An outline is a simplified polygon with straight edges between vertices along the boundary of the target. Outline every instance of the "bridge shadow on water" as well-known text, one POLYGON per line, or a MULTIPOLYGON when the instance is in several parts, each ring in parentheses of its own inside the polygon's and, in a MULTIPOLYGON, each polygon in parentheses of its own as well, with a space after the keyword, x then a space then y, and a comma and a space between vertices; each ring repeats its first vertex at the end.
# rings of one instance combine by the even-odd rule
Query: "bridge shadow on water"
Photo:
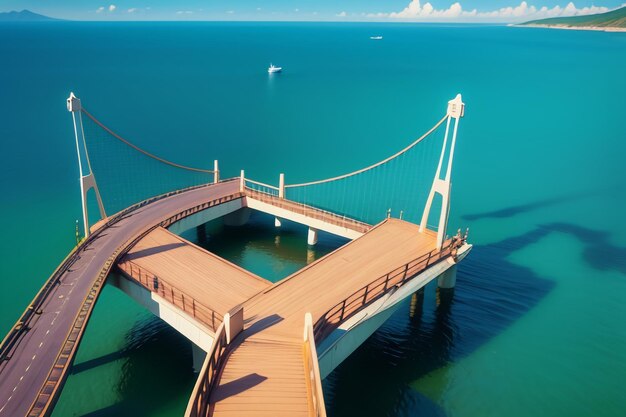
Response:
MULTIPOLYGON (((436 290, 436 309, 422 308, 419 295, 412 305, 408 299, 391 318, 325 380, 326 405, 330 416, 381 416, 385 415, 404 416, 440 416, 446 414, 436 403, 411 388, 412 382, 436 370, 467 356, 505 329, 531 309, 553 289, 554 282, 536 274, 530 269, 513 264, 506 259, 510 254, 539 241, 547 232, 543 229, 537 229, 528 233, 493 244, 474 247, 472 252, 459 268, 456 288, 452 290, 436 290)), ((428 298, 437 282, 433 282, 425 290, 428 298)))
POLYGON ((463 215, 462 218, 465 220, 471 221, 491 218, 492 219, 510 218, 518 215, 545 208, 588 198, 601 196, 613 192, 623 192, 626 188, 626 184, 616 184, 616 185, 603 188, 598 188, 591 190, 558 196, 544 199, 528 203, 511 206, 487 212, 463 215))
MULTIPOLYGON (((626 274, 626 249, 612 244, 608 233, 566 223, 552 223, 539 226, 525 234, 488 245, 476 246, 468 257, 459 267, 456 290, 436 290, 436 309, 421 309, 419 292, 411 303, 408 299, 392 317, 324 381, 325 398, 329 416, 443 416, 446 412, 431 399, 414 390, 410 384, 432 372, 467 356, 509 327, 541 301, 557 285, 550 278, 540 276, 530 269, 510 262, 508 256, 537 242, 551 233, 565 233, 578 239, 583 245, 583 258, 590 267, 600 271, 613 270, 626 274)), ((434 281, 425 291, 428 298, 436 285, 434 281)))
POLYGON ((91 370, 110 362, 122 359, 120 376, 116 389, 116 403, 83 415, 83 417, 114 417, 152 415, 165 408, 171 409, 173 403, 180 402, 180 411, 175 415, 183 415, 188 398, 197 377, 192 371, 192 355, 190 341, 157 317, 149 317, 136 323, 127 333, 125 347, 116 352, 73 365, 71 372, 75 374, 91 370))

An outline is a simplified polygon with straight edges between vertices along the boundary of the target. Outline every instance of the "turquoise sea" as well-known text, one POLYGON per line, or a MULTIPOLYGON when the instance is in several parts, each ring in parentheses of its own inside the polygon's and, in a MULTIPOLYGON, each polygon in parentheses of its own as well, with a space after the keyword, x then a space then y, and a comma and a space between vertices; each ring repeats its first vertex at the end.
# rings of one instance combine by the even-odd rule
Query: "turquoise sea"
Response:
MULTIPOLYGON (((219 159, 223 177, 237 175, 242 168, 254 179, 276 183, 280 171, 297 182, 335 175, 372 163, 408 144, 442 116, 447 101, 460 92, 466 103, 466 116, 461 123, 454 169, 450 228, 469 227, 473 251, 460 267, 455 294, 440 294, 433 285, 426 288, 421 312, 407 303, 323 383, 329 416, 623 416, 626 409, 626 188, 624 107, 626 103, 626 34, 470 25, 310 23, 56 23, 0 24, 0 217, 3 221, 0 243, 0 333, 6 333, 49 275, 75 244, 74 226, 81 213, 73 128, 64 100, 73 90, 91 112, 135 143, 177 162, 211 168, 213 159, 219 159), (286 67, 278 77, 267 77, 269 62, 286 67), (381 34, 385 39, 373 43, 368 36, 381 34)), ((54 416, 181 416, 194 383, 189 342, 111 286, 101 296, 54 416)), ((258 214, 242 230, 211 225, 206 247, 274 282, 342 244, 342 240, 324 234, 312 252, 307 250, 305 229, 293 225, 276 232, 271 219, 258 214)))

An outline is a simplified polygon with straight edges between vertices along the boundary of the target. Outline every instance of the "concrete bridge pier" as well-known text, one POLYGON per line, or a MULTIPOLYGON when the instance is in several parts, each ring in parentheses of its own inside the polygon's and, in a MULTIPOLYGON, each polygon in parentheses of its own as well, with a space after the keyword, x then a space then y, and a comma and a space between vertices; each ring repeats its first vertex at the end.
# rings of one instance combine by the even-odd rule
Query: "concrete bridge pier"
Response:
POLYGON ((207 239, 206 223, 204 223, 196 227, 197 241, 201 244, 206 243, 207 239))
POLYGON ((201 370, 207 353, 203 349, 199 347, 194 343, 190 341, 192 352, 192 356, 193 370, 197 375, 201 370))
POLYGON ((247 207, 243 207, 229 214, 228 214, 223 217, 223 224, 226 226, 241 226, 245 225, 248 221, 250 217, 251 210, 247 207))
POLYGON ((453 303, 455 288, 439 288, 439 286, 436 290, 436 304, 439 311, 448 312, 450 309, 453 303))
POLYGON ((316 244, 318 240, 318 230, 314 228, 310 227, 308 229, 307 244, 312 246, 316 244))
POLYGON ((457 265, 455 264, 448 269, 438 277, 438 287, 442 289, 453 289, 456 283, 457 265))
POLYGON ((411 297, 410 304, 409 316, 412 320, 419 321, 421 318, 423 313, 424 291, 424 287, 422 287, 414 293, 413 293, 411 297))

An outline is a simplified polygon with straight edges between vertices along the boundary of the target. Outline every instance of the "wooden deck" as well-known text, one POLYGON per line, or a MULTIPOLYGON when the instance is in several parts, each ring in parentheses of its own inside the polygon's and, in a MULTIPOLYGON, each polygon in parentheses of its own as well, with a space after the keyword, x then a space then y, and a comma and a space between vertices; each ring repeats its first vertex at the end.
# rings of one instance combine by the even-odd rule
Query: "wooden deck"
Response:
POLYGON ((119 268, 128 276, 136 280, 151 291, 156 292, 215 331, 221 322, 224 314, 231 309, 271 286, 270 282, 217 256, 162 228, 158 227, 140 240, 134 246, 118 263, 119 268))
POLYGON ((244 303, 245 329, 233 343, 224 360, 220 376, 210 396, 210 414, 216 416, 308 416, 311 412, 304 361, 303 342, 304 317, 306 312, 311 312, 314 323, 334 306, 374 280, 420 256, 435 249, 435 235, 429 232, 419 233, 418 226, 396 219, 388 219, 361 237, 347 244, 267 289, 244 303))

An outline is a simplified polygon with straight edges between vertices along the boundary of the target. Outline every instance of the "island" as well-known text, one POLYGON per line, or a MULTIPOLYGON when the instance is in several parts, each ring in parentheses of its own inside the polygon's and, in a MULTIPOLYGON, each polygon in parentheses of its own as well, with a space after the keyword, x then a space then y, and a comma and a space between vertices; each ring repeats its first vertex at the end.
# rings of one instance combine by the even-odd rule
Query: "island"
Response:
POLYGON ((33 22, 52 21, 56 21, 61 20, 38 14, 33 12, 25 9, 25 10, 20 11, 0 12, 0 22, 33 22))
POLYGON ((591 30, 617 32, 626 32, 626 6, 604 13, 581 16, 561 17, 536 20, 514 25, 520 27, 540 27, 561 29, 584 30, 591 30))

